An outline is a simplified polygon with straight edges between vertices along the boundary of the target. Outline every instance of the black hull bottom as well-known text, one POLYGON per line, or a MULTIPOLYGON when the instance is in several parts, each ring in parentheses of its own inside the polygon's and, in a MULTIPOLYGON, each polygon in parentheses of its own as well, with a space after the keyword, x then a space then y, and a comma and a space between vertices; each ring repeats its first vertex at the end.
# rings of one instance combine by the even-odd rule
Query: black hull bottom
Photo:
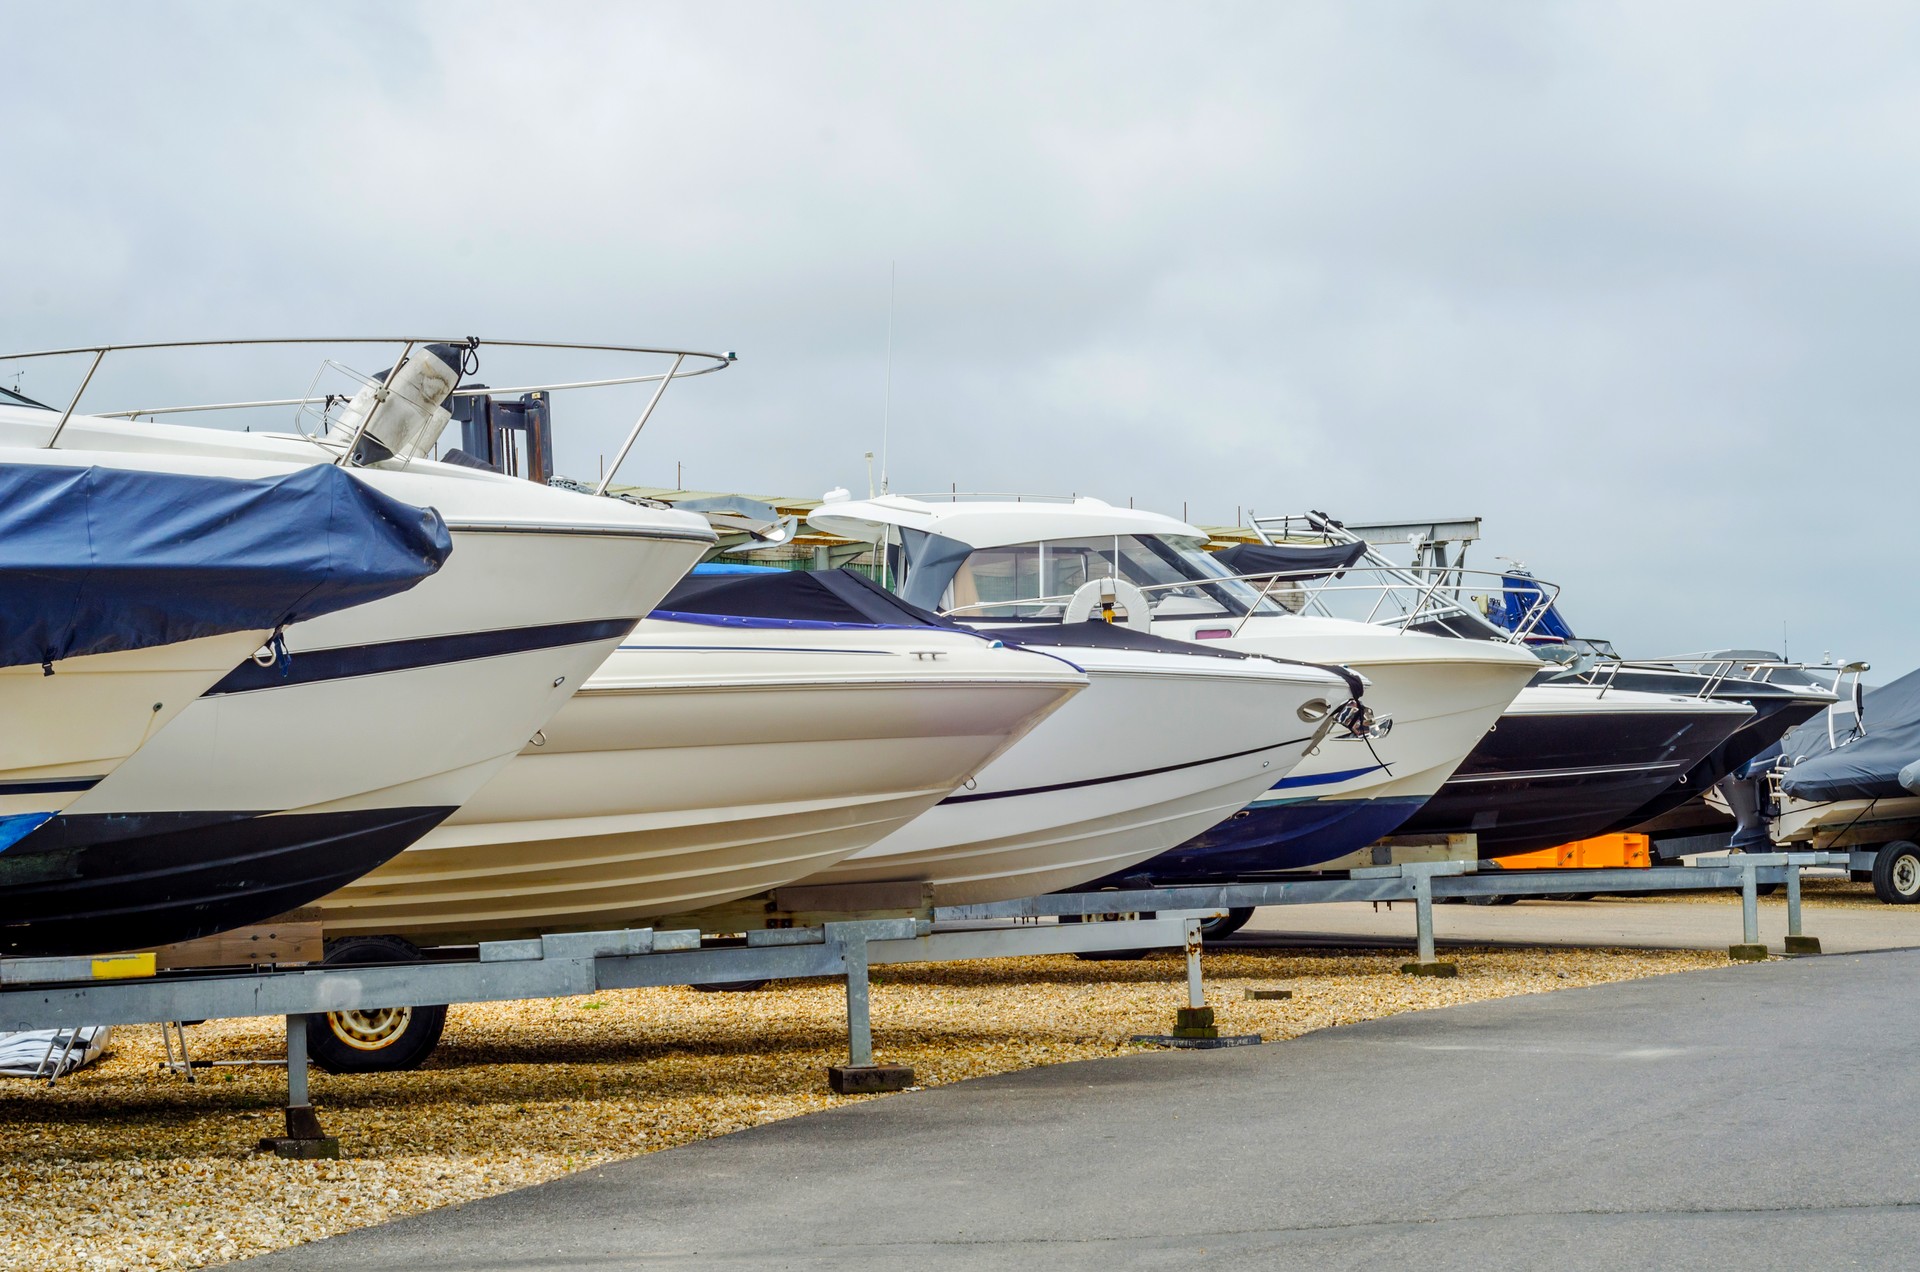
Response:
POLYGON ((1686 806, 1729 774, 1780 740, 1788 731, 1825 710, 1824 704, 1795 701, 1784 702, 1761 699, 1753 702, 1757 715, 1688 771, 1685 784, 1675 784, 1607 829, 1611 832, 1632 830, 1655 834, 1672 827, 1661 823, 1662 818, 1686 806))
POLYGON ((1597 711, 1590 714, 1504 716, 1447 783, 1404 825, 1403 834, 1475 833, 1484 859, 1544 849, 1606 833, 1620 818, 1658 798, 1749 718, 1719 711, 1695 713, 1597 711))
POLYGON ((143 949, 204 936, 259 921, 319 899, 391 859, 453 813, 452 807, 412 807, 310 814, 245 815, 167 814, 57 817, 0 854, 0 954, 11 956, 79 955, 143 949))

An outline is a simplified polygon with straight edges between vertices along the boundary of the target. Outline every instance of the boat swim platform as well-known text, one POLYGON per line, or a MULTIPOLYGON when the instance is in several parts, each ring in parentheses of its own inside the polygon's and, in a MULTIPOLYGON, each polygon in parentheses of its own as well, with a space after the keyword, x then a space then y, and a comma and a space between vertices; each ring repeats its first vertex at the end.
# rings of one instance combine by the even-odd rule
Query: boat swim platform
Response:
MULTIPOLYGON (((1352 869, 1344 875, 1294 876, 1219 887, 1159 888, 1055 895, 933 911, 930 917, 872 916, 805 926, 761 928, 721 939, 697 929, 652 929, 555 934, 430 953, 422 962, 164 970, 120 957, 0 958, 0 1032, 176 1022, 281 1015, 287 1038, 286 1135, 262 1141, 259 1148, 289 1157, 337 1156, 338 1141, 325 1135, 308 1095, 308 1016, 327 1012, 558 998, 618 989, 683 985, 732 986, 775 979, 828 978, 845 980, 849 1062, 829 1070, 828 1083, 841 1094, 911 1086, 912 1070, 874 1060, 868 968, 878 965, 1069 954, 1088 956, 1160 949, 1184 949, 1186 995, 1170 1034, 1144 1039, 1176 1046, 1233 1045, 1258 1039, 1218 1039, 1204 995, 1202 926, 1234 909, 1344 901, 1413 901, 1418 957, 1402 969, 1417 975, 1450 975, 1454 969, 1434 956, 1432 905, 1452 897, 1741 889, 1743 941, 1728 948, 1734 961, 1766 959, 1758 934, 1757 889, 1785 883, 1789 910, 1787 953, 1818 953, 1818 941, 1801 930, 1800 873, 1806 867, 1845 865, 1846 854, 1772 852, 1663 868, 1480 872, 1474 862, 1446 860, 1352 869)), ((181 1069, 193 1080, 183 1044, 181 1069)))

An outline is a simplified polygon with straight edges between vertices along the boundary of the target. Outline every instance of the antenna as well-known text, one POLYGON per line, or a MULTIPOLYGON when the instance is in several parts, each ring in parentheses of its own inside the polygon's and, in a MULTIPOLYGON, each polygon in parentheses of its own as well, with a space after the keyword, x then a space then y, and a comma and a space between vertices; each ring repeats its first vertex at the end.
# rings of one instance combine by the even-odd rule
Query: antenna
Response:
POLYGON ((874 452, 868 450, 864 456, 866 460, 869 490, 869 499, 873 498, 875 494, 873 475, 873 468, 874 452))
POLYGON ((889 260, 889 293, 884 386, 880 481, 880 491, 885 494, 888 490, 888 463, 890 422, 891 370, 894 318, 896 262, 889 260))

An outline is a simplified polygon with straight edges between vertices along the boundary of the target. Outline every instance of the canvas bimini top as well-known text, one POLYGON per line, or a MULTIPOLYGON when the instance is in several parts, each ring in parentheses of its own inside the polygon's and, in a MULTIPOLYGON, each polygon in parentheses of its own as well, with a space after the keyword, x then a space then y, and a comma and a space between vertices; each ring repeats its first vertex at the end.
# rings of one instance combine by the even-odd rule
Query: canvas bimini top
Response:
POLYGON ((140 649, 233 632, 268 630, 404 592, 436 572, 452 552, 452 539, 439 513, 385 496, 335 465, 313 465, 277 478, 243 479, 92 466, 0 463, 0 666, 42 666, 52 673, 62 659, 140 649))

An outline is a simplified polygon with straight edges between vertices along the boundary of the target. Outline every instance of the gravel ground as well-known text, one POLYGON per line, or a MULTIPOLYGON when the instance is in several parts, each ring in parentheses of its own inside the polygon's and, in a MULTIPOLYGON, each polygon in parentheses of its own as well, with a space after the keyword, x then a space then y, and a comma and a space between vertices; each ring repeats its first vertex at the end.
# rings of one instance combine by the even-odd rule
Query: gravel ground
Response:
MULTIPOLYGON (((418 1073, 350 1077, 313 1074, 313 1102, 345 1154, 339 1162, 289 1162, 246 1151, 259 1136, 278 1133, 285 1074, 278 1067, 204 1070, 194 1085, 162 1072, 156 1027, 121 1029, 108 1058, 55 1086, 0 1078, 0 1268, 37 1270, 199 1268, 843 1102, 825 1091, 823 1067, 844 1059, 842 988, 819 981, 784 982, 752 995, 651 988, 554 1001, 453 1007, 442 1047, 418 1073)), ((922 1085, 1128 1051, 1130 1034, 1165 1031, 1184 996, 1184 961, 1170 953, 1127 964, 1047 957, 874 970, 875 1047, 880 1060, 912 1064, 922 1085)), ((1262 1032, 1270 1041, 1409 1010, 1724 965, 1724 955, 1690 951, 1454 950, 1462 975, 1447 981, 1398 975, 1402 953, 1252 951, 1208 954, 1209 997, 1224 1032, 1262 1032), (1245 1002, 1249 987, 1291 987, 1292 1000, 1245 1002)), ((188 1031, 197 1059, 264 1058, 284 1051, 277 1020, 209 1021, 188 1031)))

